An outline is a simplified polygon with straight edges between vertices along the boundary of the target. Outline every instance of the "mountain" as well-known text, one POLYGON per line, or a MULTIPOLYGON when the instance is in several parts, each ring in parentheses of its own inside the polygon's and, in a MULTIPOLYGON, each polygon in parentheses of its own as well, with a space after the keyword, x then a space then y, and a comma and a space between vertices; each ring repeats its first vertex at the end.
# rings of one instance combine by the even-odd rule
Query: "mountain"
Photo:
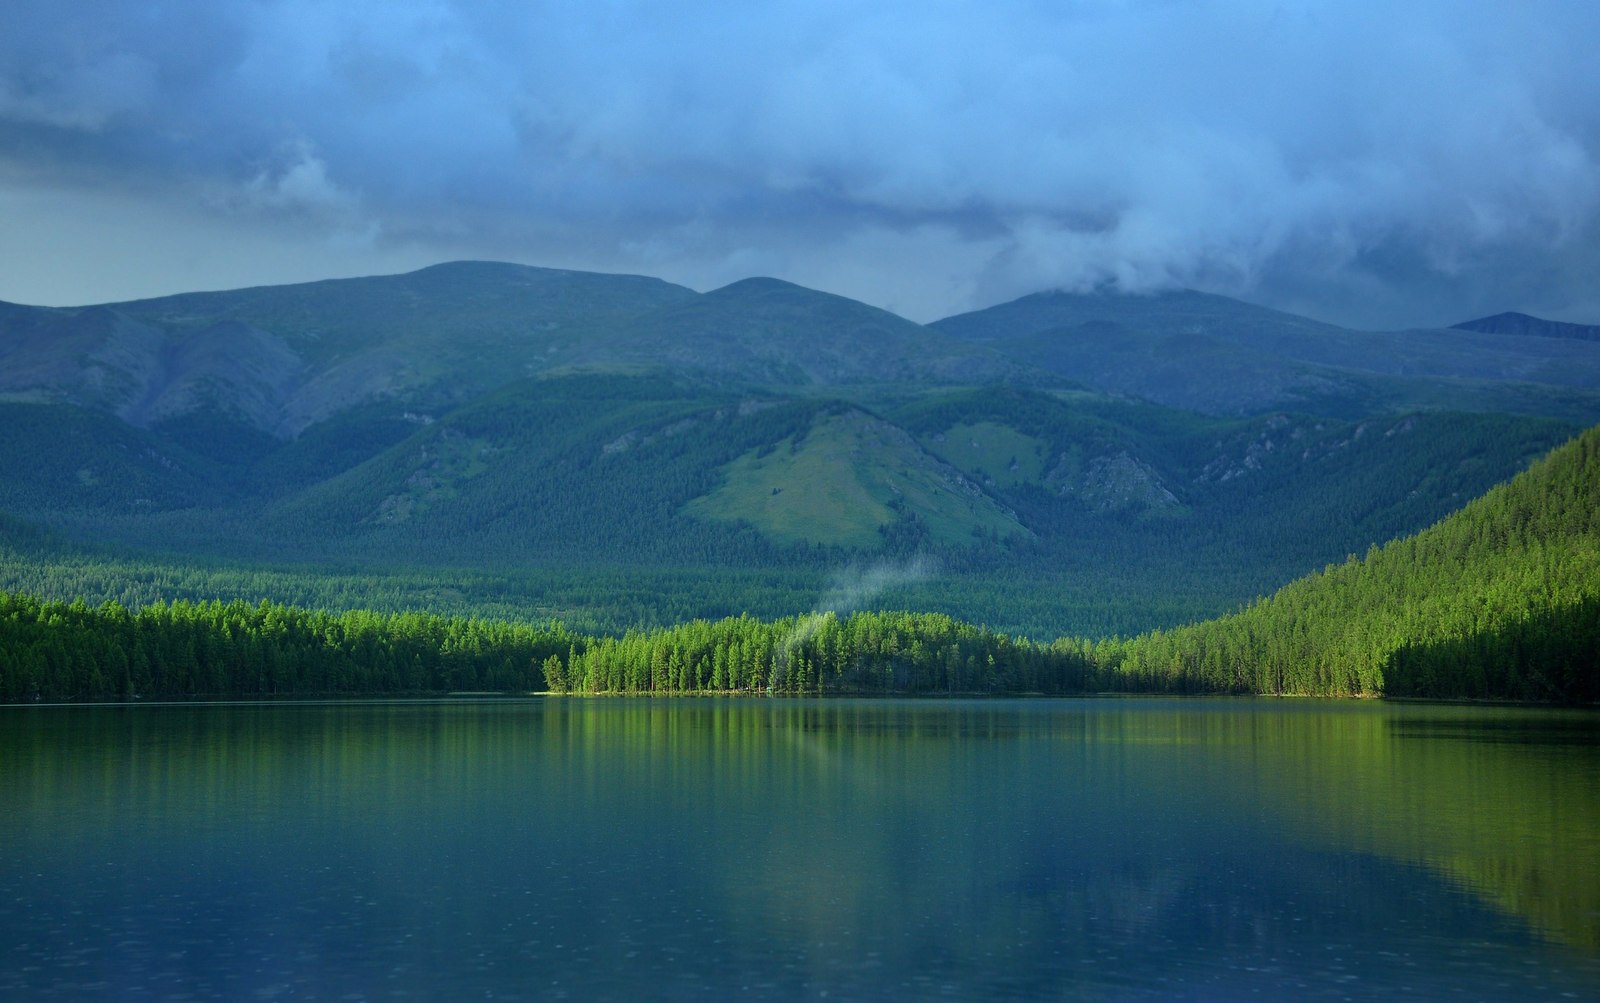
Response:
POLYGON ((463 404, 518 378, 573 368, 661 367, 759 386, 845 388, 999 383, 1087 387, 1221 416, 1293 410, 1345 418, 1410 410, 1475 410, 1558 417, 1584 423, 1600 418, 1600 342, 1584 340, 1577 325, 1538 328, 1562 337, 1525 338, 1525 329, 1376 332, 1356 331, 1193 291, 1146 295, 1044 293, 922 326, 861 303, 772 279, 748 279, 702 295, 652 278, 460 261, 398 275, 175 296, 77 309, 49 309, 0 304, 0 399, 74 403, 146 429, 197 412, 288 440, 346 410, 379 401, 404 402, 421 411, 463 404))
POLYGON ((378 400, 404 401, 425 408, 465 402, 523 376, 570 367, 662 366, 753 383, 791 385, 1016 379, 1027 369, 985 348, 941 335, 867 305, 771 279, 750 279, 704 295, 659 280, 464 261, 401 275, 187 295, 71 310, 0 305, 0 399, 59 401, 113 413, 129 424, 147 428, 194 412, 209 412, 285 439, 354 406, 378 400))
POLYGON ((1025 376, 1028 369, 989 349, 933 331, 878 308, 771 278, 752 278, 631 319, 606 340, 594 344, 578 360, 592 363, 629 362, 711 373, 752 383, 790 386, 901 383, 964 383, 1015 380, 1025 376))
POLYGON ((1186 291, 1143 295, 1042 293, 933 323, 934 329, 983 345, 1106 392, 1128 395, 1211 414, 1255 414, 1287 409, 1341 417, 1415 409, 1449 409, 1555 415, 1586 423, 1600 419, 1600 344, 1509 336, 1501 331, 1424 330, 1389 332, 1354 331, 1212 295, 1186 291))
POLYGON ((1501 335, 1508 335, 1572 339, 1588 341, 1600 341, 1600 325, 1585 325, 1545 320, 1522 313, 1508 312, 1452 325, 1454 329, 1501 335))
POLYGON ((587 354, 591 343, 634 316, 697 296, 690 290, 658 280, 464 261, 401 275, 184 295, 74 310, 3 306, 0 315, 0 398, 61 401, 112 412, 132 424, 144 427, 197 411, 210 411, 287 439, 355 405, 377 400, 403 400, 426 406, 466 400, 515 379, 587 354))
POLYGON ((749 609, 778 615, 828 589, 834 576, 881 563, 916 569, 873 599, 982 619, 1018 633, 1125 634, 1220 613, 1324 563, 1434 522, 1571 435, 1597 398, 1585 375, 1588 343, 1468 332, 1416 332, 1415 358, 1477 376, 1384 375, 1379 350, 1402 336, 1353 332, 1215 297, 1038 296, 924 327, 861 303, 772 279, 748 279, 705 294, 650 279, 467 261, 401 275, 189 295, 76 309, 0 306, 0 579, 36 591, 125 595, 109 568, 140 567, 139 601, 227 580, 290 602, 384 605, 359 593, 363 580, 395 609, 425 603, 576 617, 603 630, 749 609), (1560 377, 1538 368, 1534 342, 1573 353, 1560 377), (1460 343, 1452 363, 1438 337, 1460 343))

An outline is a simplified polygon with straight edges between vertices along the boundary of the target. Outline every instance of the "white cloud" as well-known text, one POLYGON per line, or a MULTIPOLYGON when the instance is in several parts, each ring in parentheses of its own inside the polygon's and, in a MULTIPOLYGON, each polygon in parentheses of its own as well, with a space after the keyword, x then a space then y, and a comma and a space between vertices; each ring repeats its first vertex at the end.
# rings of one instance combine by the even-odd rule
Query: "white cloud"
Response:
POLYGON ((354 210, 357 200, 353 195, 334 184, 328 177, 326 162, 302 144, 282 163, 263 168, 242 189, 242 200, 245 205, 254 208, 276 211, 327 213, 345 214, 354 210))

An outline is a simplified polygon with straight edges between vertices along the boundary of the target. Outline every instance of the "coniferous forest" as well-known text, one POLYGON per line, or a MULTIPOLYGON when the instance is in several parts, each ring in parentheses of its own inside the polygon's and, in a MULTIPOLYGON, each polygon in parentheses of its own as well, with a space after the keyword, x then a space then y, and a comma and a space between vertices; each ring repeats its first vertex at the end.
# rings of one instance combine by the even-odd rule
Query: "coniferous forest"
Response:
POLYGON ((555 622, 539 625, 416 613, 318 612, 261 601, 155 603, 134 612, 113 601, 95 607, 12 594, 0 595, 0 698, 6 701, 470 692, 867 694, 1080 693, 1116 691, 1497 699, 1590 703, 1600 699, 1600 430, 1597 426, 1435 526, 1294 582, 1231 616, 1126 639, 1038 641, 1004 634, 933 613, 827 611, 776 619, 741 616, 614 635, 579 634, 555 622))

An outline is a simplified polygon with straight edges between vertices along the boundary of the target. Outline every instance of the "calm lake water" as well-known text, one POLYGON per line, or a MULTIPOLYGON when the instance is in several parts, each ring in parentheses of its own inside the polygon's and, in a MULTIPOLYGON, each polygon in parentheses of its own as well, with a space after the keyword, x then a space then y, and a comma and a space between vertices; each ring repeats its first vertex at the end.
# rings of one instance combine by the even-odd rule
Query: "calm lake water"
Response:
POLYGON ((389 999, 886 998, 1159 999, 1600 999, 1600 716, 1585 712, 1257 700, 861 701, 548 699, 544 701, 0 708, 0 999, 389 999))

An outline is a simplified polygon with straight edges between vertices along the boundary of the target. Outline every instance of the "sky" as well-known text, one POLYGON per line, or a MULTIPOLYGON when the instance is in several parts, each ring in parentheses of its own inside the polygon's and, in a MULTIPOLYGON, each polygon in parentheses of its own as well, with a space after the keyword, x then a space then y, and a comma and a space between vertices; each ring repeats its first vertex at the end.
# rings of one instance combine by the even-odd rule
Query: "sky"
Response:
POLYGON ((1289 3, 1152 0, 799 0, 340 0, 7 0, 0 12, 0 300, 70 306, 189 291, 396 272, 463 258, 652 275, 702 290, 763 274, 863 300, 921 322, 1040 291, 1204 289, 1363 328, 1441 325, 1505 310, 1600 324, 1600 5, 1587 0, 1344 0, 1289 3))

